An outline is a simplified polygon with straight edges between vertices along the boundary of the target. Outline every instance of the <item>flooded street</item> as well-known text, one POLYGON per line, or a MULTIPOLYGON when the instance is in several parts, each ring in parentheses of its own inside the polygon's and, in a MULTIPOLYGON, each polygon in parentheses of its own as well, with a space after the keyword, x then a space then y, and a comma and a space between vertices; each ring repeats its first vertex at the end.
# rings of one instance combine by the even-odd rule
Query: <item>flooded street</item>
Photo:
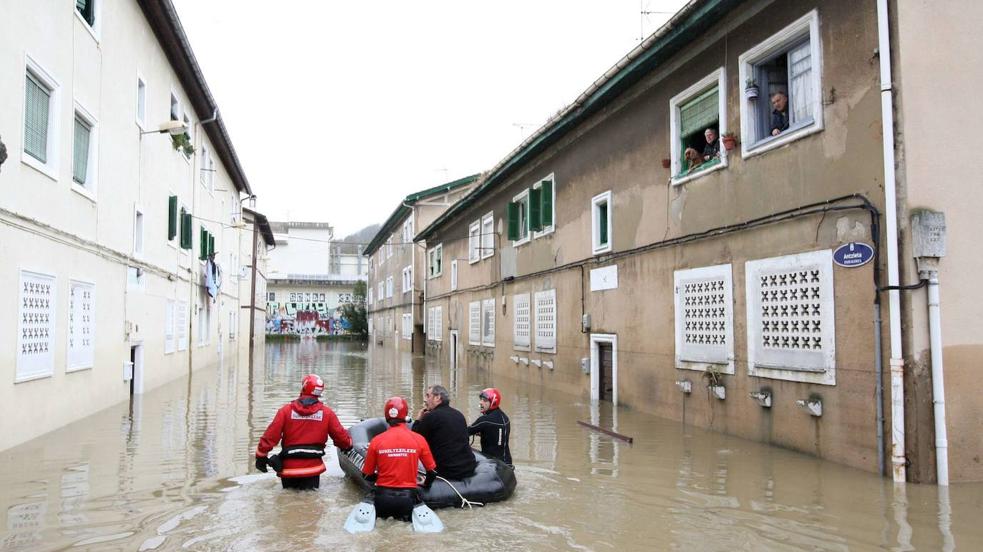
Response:
POLYGON ((304 343, 270 344, 265 351, 266 369, 258 365, 252 378, 246 366, 224 366, 207 369, 0 454, 0 514, 0 550, 278 550, 314 546, 319 549, 373 550, 385 547, 436 550, 915 550, 983 550, 983 484, 954 485, 945 495, 932 486, 909 485, 898 489, 887 479, 798 454, 636 413, 527 385, 461 369, 457 371, 385 350, 366 351, 360 344, 304 343), (362 495, 342 477, 332 447, 326 459, 329 469, 317 493, 283 491, 274 475, 257 473, 252 464, 256 442, 278 406, 295 397, 303 374, 316 372, 326 379, 325 398, 346 426, 379 413, 386 397, 396 394, 406 396, 417 411, 426 385, 443 382, 452 393, 452 404, 470 420, 478 416, 477 392, 493 384, 501 389, 513 425, 511 446, 519 486, 510 501, 472 510, 439 510, 448 531, 438 535, 416 535, 407 524, 381 520, 373 534, 350 536, 341 529, 347 514, 362 495), (635 437, 631 445, 577 425, 580 419, 635 437))

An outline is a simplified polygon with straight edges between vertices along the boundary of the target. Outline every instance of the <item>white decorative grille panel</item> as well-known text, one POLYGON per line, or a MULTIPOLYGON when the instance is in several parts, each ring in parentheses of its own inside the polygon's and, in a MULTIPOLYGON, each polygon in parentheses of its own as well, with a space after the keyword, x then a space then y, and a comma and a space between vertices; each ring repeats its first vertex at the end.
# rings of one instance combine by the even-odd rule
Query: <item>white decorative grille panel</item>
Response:
POLYGON ((69 291, 69 299, 68 358, 67 371, 91 368, 94 364, 94 340, 95 320, 94 316, 95 296, 95 284, 71 281, 69 291))
POLYGON ((408 340, 412 339, 412 314, 407 313, 402 315, 402 338, 408 340))
POLYGON ((674 272, 675 304, 676 367, 703 369, 705 364, 727 365, 720 370, 728 374, 734 372, 732 266, 728 264, 678 271, 674 272))
POLYGON ((189 342, 188 340, 189 310, 189 303, 186 301, 177 301, 177 308, 176 318, 177 330, 177 342, 178 351, 182 351, 187 350, 189 342))
POLYGON ((15 381, 22 381, 53 375, 53 350, 54 346, 56 293, 54 276, 24 271, 20 272, 20 290, 17 367, 15 381))
POLYGON ((535 294, 536 324, 536 351, 555 352, 556 348, 556 292, 554 288, 553 290, 542 291, 535 294))
POLYGON ((835 329, 832 260, 831 250, 820 251, 748 262, 746 266, 748 318, 748 347, 749 373, 753 375, 834 385, 835 381, 835 329))
POLYGON ((520 294, 514 296, 513 302, 514 324, 514 346, 528 348, 530 344, 530 298, 529 294, 520 294))
POLYGON ((438 341, 442 341, 443 324, 442 311, 442 306, 434 307, 434 326, 435 330, 433 340, 438 341))
POLYGON ((481 345, 481 303, 477 301, 469 303, 469 344, 474 345, 481 345))
POLYGON ((495 345, 495 299, 487 299, 482 302, 482 345, 492 347, 495 345))
POLYGON ((165 319, 164 323, 165 337, 164 350, 165 354, 174 353, 176 346, 175 328, 176 324, 175 302, 172 300, 167 300, 165 306, 165 319))

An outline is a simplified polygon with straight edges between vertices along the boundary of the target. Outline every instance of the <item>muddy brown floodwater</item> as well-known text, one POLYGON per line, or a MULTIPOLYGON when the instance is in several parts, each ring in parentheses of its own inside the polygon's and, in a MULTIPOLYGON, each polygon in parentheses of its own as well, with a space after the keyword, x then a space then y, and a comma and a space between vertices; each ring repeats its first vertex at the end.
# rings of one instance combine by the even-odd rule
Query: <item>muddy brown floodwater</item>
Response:
POLYGON ((983 550, 983 484, 960 484, 940 493, 935 486, 898 486, 877 476, 798 454, 567 395, 463 368, 454 371, 431 362, 357 344, 304 343, 271 344, 252 375, 246 366, 224 365, 206 369, 0 454, 0 550, 447 550, 952 550, 983 550), (343 476, 332 447, 326 459, 329 469, 318 492, 283 491, 274 475, 255 472, 252 455, 256 442, 278 406, 296 396, 303 373, 318 372, 327 382, 325 397, 346 425, 380 413, 385 398, 396 393, 410 398, 414 410, 421 406, 424 386, 439 382, 450 388, 453 403, 471 420, 478 415, 477 392, 490 384, 501 388, 513 424, 511 446, 519 486, 510 501, 472 510, 439 510, 447 530, 439 535, 415 535, 408 524, 381 520, 373 533, 351 537, 341 529, 347 515, 361 495, 343 476), (636 438, 630 445, 577 425, 577 420, 590 421, 636 438))

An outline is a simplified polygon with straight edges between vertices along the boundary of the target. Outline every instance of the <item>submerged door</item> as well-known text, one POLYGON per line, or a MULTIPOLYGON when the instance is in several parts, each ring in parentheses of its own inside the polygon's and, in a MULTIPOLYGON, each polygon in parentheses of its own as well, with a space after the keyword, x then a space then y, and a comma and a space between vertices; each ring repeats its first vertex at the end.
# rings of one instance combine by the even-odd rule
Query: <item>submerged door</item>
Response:
POLYGON ((599 372, 598 393, 600 400, 609 401, 613 400, 613 347, 611 342, 597 342, 599 372))

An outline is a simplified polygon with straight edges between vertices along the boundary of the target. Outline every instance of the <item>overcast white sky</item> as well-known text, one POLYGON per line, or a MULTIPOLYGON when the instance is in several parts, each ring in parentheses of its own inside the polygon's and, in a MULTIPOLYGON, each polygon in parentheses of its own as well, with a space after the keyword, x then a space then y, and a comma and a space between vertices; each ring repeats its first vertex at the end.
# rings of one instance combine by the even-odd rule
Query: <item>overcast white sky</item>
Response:
POLYGON ((258 0, 173 0, 258 200, 257 208, 273 220, 329 221, 340 238, 370 224, 383 222, 404 195, 491 168, 550 116, 573 100, 638 43, 640 34, 651 35, 670 15, 650 12, 678 10, 686 0, 486 0, 387 0, 361 1, 293 0, 272 3, 258 0))

